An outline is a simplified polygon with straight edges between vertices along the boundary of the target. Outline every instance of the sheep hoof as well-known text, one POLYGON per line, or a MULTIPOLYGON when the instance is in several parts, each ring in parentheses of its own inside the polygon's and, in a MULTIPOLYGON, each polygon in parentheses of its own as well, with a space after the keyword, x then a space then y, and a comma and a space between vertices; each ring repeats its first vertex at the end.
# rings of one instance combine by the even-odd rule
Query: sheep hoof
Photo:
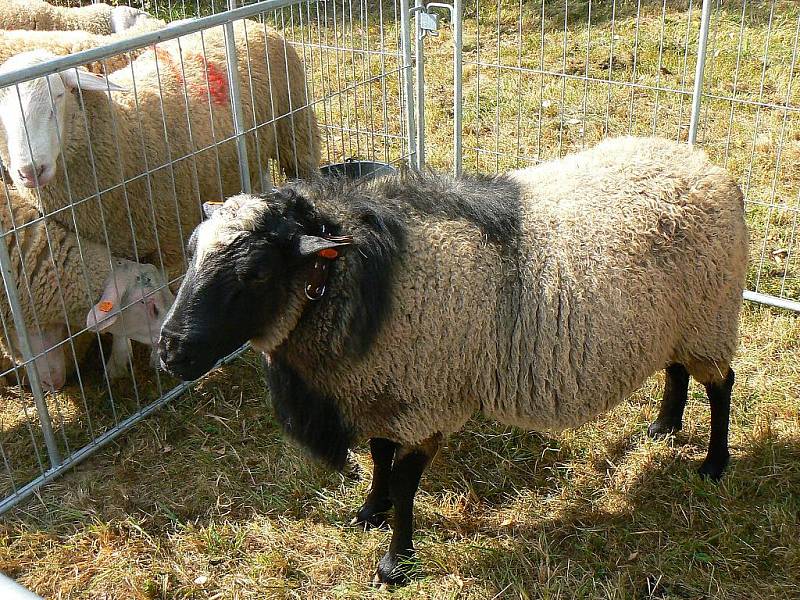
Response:
POLYGON ((390 501, 386 500, 375 504, 364 503, 356 515, 351 522, 351 526, 358 526, 365 530, 374 529, 385 529, 389 527, 388 516, 388 512, 392 506, 390 501))
POLYGON ((727 452, 723 455, 717 456, 708 456, 698 470, 699 476, 704 479, 708 479, 715 482, 720 480, 729 462, 730 456, 727 452))
POLYGON ((414 560, 414 550, 410 549, 401 554, 394 554, 387 552, 380 561, 377 567, 376 573, 373 579, 373 586, 378 587, 382 587, 386 585, 406 585, 411 581, 412 575, 416 570, 416 564, 414 560))
POLYGON ((677 421, 677 423, 667 419, 657 419, 648 427, 648 435, 652 438, 663 438, 676 433, 682 429, 682 423, 677 421))

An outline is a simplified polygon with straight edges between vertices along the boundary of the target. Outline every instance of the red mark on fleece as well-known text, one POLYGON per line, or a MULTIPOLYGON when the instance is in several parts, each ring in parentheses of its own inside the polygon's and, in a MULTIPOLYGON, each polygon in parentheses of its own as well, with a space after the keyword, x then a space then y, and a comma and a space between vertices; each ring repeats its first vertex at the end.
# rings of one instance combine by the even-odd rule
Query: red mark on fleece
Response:
POLYGON ((205 60, 201 54, 196 53, 186 54, 183 58, 187 68, 205 71, 204 81, 186 84, 180 64, 176 63, 169 52, 160 48, 154 48, 158 60, 166 64, 174 77, 182 84, 186 85, 188 92, 197 98, 208 99, 210 94, 211 99, 214 104, 223 105, 229 101, 228 79, 225 70, 205 60))

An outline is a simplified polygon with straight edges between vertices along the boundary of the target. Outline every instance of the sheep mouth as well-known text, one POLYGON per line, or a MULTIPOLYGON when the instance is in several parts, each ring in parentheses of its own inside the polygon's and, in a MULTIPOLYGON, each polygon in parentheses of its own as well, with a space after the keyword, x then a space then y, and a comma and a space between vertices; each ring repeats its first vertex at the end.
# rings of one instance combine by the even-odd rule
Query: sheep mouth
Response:
POLYGON ((35 177, 30 178, 24 177, 19 177, 19 183, 26 188, 42 188, 53 180, 55 173, 55 169, 51 167, 45 167, 41 174, 37 178, 35 177))

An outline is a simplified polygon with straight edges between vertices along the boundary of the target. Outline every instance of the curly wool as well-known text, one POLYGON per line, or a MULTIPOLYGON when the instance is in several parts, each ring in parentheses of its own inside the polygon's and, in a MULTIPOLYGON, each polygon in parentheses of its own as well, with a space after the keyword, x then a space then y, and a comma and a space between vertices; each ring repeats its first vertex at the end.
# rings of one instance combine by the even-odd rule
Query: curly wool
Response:
POLYGON ((9 30, 20 29, 24 30, 57 31, 81 30, 97 34, 112 34, 111 15, 113 7, 107 4, 99 3, 81 7, 68 7, 54 6, 42 0, 5 0, 0 8, 0 29, 9 30))
MULTIPOLYGON (((61 327, 67 339, 67 326, 72 333, 85 329, 87 312, 101 294, 106 279, 111 269, 111 258, 106 247, 83 240, 80 245, 74 234, 53 220, 44 221, 37 208, 8 188, 7 193, 0 204, 0 217, 11 262, 11 271, 18 290, 23 319, 30 332, 61 327)), ((15 347, 17 338, 11 308, 4 292, 0 297, 0 313, 7 329, 9 338, 15 347)), ((1 350, 19 362, 23 359, 14 348, 7 348, 0 345, 1 350)))
MULTIPOLYGON (((147 27, 138 27, 119 34, 109 35, 100 35, 82 31, 62 31, 58 32, 42 31, 14 30, 10 31, 0 30, 0 64, 17 54, 36 48, 43 49, 58 55, 67 55, 106 45, 134 35, 159 28, 163 23, 153 20, 146 23, 147 27)), ((141 48, 85 64, 85 68, 91 72, 103 75, 108 74, 125 67, 149 48, 141 48)))
MULTIPOLYGON (((313 200, 319 213, 340 224, 342 231, 363 240, 364 220, 353 215, 353 198, 365 198, 380 206, 394 206, 406 219, 407 231, 391 277, 391 306, 373 343, 363 355, 348 353, 347 327, 340 326, 355 297, 358 250, 345 256, 330 279, 328 297, 319 304, 284 315, 282 328, 253 343, 272 354, 277 369, 283 364, 314 394, 334 401, 354 438, 383 438, 414 445, 436 434, 456 432, 476 411, 507 424, 535 430, 559 430, 580 425, 624 400, 654 373, 675 362, 682 363, 701 384, 723 381, 736 348, 738 321, 747 262, 748 240, 741 192, 733 177, 709 162, 703 152, 663 139, 617 138, 577 154, 498 177, 498 186, 514 182, 519 186, 519 233, 498 244, 467 218, 418 209, 404 198, 401 189, 420 185, 388 179, 359 185, 332 196, 314 185, 294 184, 297 192, 313 200)), ((439 177, 435 186, 456 196, 470 184, 439 177)), ((433 207, 442 196, 432 195, 433 207)))

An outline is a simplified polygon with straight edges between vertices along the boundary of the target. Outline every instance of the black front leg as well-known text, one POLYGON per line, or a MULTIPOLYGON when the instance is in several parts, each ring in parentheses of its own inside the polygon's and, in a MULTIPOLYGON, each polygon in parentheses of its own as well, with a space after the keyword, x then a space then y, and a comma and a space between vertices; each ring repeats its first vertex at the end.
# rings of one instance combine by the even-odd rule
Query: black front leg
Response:
POLYGON ((667 367, 664 393, 657 419, 651 424, 648 430, 649 437, 660 437, 681 431, 683 415, 688 398, 689 374, 683 364, 675 363, 667 367))
POLYGON ((394 442, 381 438, 371 438, 370 443, 370 448, 373 465, 373 473, 371 487, 364 503, 352 521, 351 525, 358 525, 367 529, 373 527, 384 527, 388 525, 387 514, 392 506, 390 494, 390 484, 392 472, 392 464, 397 446, 394 442))
POLYGON ((393 533, 389 549, 379 562, 375 579, 375 583, 406 584, 414 567, 412 563, 414 552, 412 539, 413 533, 413 504, 422 474, 435 455, 441 443, 441 436, 437 435, 417 446, 401 446, 396 450, 390 485, 390 497, 394 508, 393 533))

